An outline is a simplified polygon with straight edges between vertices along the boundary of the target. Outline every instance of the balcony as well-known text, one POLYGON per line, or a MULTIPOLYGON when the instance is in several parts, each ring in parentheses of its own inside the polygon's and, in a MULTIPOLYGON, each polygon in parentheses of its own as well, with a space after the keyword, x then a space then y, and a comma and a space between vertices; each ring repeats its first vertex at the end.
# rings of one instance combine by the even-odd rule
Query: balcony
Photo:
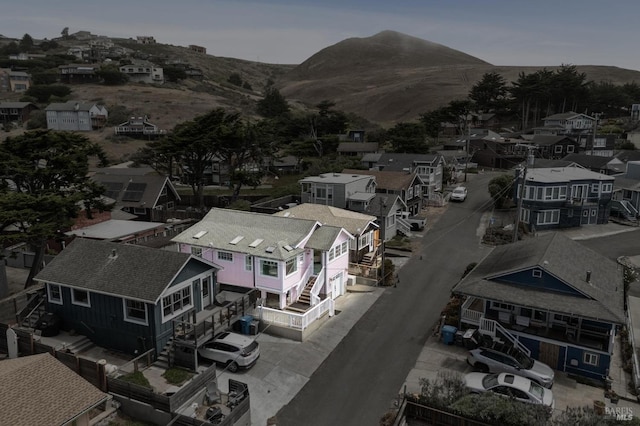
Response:
POLYGON ((582 323, 582 318, 572 317, 569 322, 554 320, 555 313, 547 312, 545 321, 504 311, 496 311, 484 312, 485 301, 481 299, 468 297, 461 307, 461 322, 470 326, 482 327, 483 321, 488 320, 494 321, 515 336, 522 335, 537 336, 569 344, 607 352, 612 346, 612 331, 608 329, 582 323))

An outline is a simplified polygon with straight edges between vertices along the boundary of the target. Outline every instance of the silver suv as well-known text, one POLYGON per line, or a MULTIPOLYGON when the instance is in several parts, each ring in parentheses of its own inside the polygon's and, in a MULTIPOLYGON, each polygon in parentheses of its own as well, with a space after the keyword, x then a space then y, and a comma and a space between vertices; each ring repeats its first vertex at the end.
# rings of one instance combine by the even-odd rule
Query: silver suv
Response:
POLYGON ((510 373, 528 378, 546 388, 551 388, 554 380, 554 372, 548 365, 533 359, 521 351, 515 350, 508 353, 501 352, 493 349, 481 347, 469 351, 467 362, 472 366, 485 373, 510 373))
POLYGON ((244 335, 230 332, 224 332, 217 335, 210 341, 198 349, 198 353, 201 357, 225 366, 231 372, 235 372, 240 368, 249 368, 254 365, 260 355, 260 350, 258 342, 244 335))

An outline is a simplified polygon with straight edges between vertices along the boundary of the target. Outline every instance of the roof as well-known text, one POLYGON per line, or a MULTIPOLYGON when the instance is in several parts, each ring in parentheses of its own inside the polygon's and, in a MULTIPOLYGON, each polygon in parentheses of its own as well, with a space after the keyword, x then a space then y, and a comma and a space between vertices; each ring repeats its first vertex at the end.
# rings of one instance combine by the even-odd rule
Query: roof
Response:
POLYGON ((134 234, 157 228, 163 228, 167 225, 163 223, 126 220, 114 220, 112 219, 64 233, 69 236, 73 235, 88 238, 110 240, 114 240, 134 234))
POLYGON ((623 282, 622 271, 615 262, 607 258, 560 233, 550 233, 544 235, 497 247, 486 257, 463 279, 454 287, 453 292, 498 301, 618 323, 624 323, 623 290, 623 282), (528 269, 535 267, 542 269, 586 296, 585 298, 563 293, 537 289, 531 286, 522 286, 498 280, 503 275, 528 269), (585 281, 589 270, 592 274, 589 282, 585 281))
POLYGON ((583 167, 578 165, 571 161, 563 160, 550 159, 540 158, 535 158, 534 164, 528 167, 535 168, 552 168, 577 167, 583 167))
POLYGON ((373 152, 377 151, 379 146, 377 142, 340 142, 337 148, 337 152, 373 152))
POLYGON ((135 245, 80 238, 76 238, 39 273, 35 279, 42 282, 49 282, 96 292, 156 303, 160 295, 189 261, 201 262, 213 268, 216 266, 204 260, 193 257, 189 254, 143 247, 135 245))
POLYGON ((615 179, 614 177, 595 172, 585 169, 577 167, 562 167, 560 168, 538 168, 528 169, 526 176, 527 182, 555 183, 556 182, 567 182, 579 180, 592 180, 609 181, 613 182, 615 179))
POLYGON ((377 162, 381 156, 383 154, 381 153, 365 153, 361 159, 361 162, 377 162))
POLYGON ((614 162, 620 164, 622 167, 622 161, 614 157, 607 157, 595 155, 591 155, 578 153, 572 153, 574 154, 569 154, 564 157, 563 160, 570 161, 574 162, 582 166, 593 169, 595 168, 600 169, 605 169, 609 163, 614 162))
POLYGON ((312 176, 306 177, 300 180, 299 183, 321 183, 319 182, 326 183, 347 184, 361 180, 370 180, 371 176, 363 173, 362 174, 363 170, 357 170, 357 173, 324 173, 317 176, 312 176))
POLYGON ((415 172, 399 171, 386 171, 368 170, 364 171, 351 169, 344 169, 342 173, 357 173, 357 172, 375 177, 377 188, 391 190, 396 190, 398 191, 407 189, 412 186, 414 179, 420 179, 415 172))
POLYGON ((243 253, 262 258, 281 260, 286 260, 299 253, 304 249, 300 246, 320 224, 317 221, 297 218, 290 218, 266 214, 226 209, 212 208, 203 219, 173 238, 173 242, 243 253))
POLYGON ((180 198, 173 185, 167 177, 150 171, 152 169, 144 168, 104 168, 97 171, 91 178, 95 181, 107 187, 106 196, 115 200, 118 206, 131 207, 138 207, 143 206, 147 208, 152 208, 156 206, 159 197, 162 191, 165 186, 172 191, 179 201, 180 198))
MULTIPOLYGON (((297 218, 313 220, 317 221, 324 225, 338 226, 343 228, 352 235, 359 235, 368 230, 370 225, 376 226, 375 223, 376 217, 371 215, 356 212, 331 206, 309 203, 304 203, 276 213, 274 215, 293 218, 297 218)), ((368 194, 373 197, 375 194, 368 194)))
POLYGON ((384 167, 384 171, 410 171, 420 164, 425 164, 432 165, 437 164, 437 162, 441 156, 440 154, 417 154, 395 153, 382 153, 379 157, 375 166, 384 167))
POLYGON ((38 107, 34 104, 30 102, 0 102, 0 109, 5 108, 18 109, 22 109, 30 105, 36 108, 37 109, 38 107))
POLYGON ((48 353, 35 355, 0 361, 0 381, 3 385, 3 390, 0 394, 0 410, 3 424, 15 426, 63 425, 71 421, 77 416, 111 398, 108 394, 102 392, 81 377, 48 353))
POLYGON ((575 144, 576 142, 572 139, 566 136, 560 135, 534 135, 532 139, 529 142, 539 145, 548 146, 567 140, 568 141, 575 144))
POLYGON ((367 213, 373 215, 377 217, 384 216, 389 216, 392 211, 395 215, 395 209, 397 204, 401 204, 405 206, 403 201, 398 195, 388 194, 375 194, 375 196, 370 202, 366 210, 367 213))
POLYGON ((98 104, 93 103, 89 103, 74 101, 69 101, 62 103, 52 103, 48 105, 45 109, 47 111, 88 111, 98 104))
POLYGON ((334 226, 326 225, 327 226, 322 226, 316 229, 309 239, 305 245, 305 247, 311 248, 315 250, 325 251, 329 251, 333 245, 333 244, 341 232, 345 232, 343 228, 334 226))
POLYGON ((582 116, 587 118, 593 120, 593 118, 585 114, 578 113, 571 111, 567 112, 561 113, 551 115, 543 118, 543 120, 563 120, 571 119, 577 116, 582 116))

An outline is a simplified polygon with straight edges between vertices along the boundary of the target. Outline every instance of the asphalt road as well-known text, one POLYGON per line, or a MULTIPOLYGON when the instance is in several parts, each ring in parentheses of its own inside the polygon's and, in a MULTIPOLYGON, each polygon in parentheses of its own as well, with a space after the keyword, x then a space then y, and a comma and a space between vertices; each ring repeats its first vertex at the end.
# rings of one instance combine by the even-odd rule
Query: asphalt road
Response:
POLYGON ((399 272, 400 282, 397 288, 389 288, 367 312, 316 371, 296 397, 280 410, 276 416, 279 426, 319 425, 326 426, 333 425, 350 426, 377 425, 383 414, 390 409, 407 376, 414 365, 425 343, 449 298, 451 288, 458 281, 467 265, 483 258, 490 250, 481 245, 478 229, 483 213, 492 209, 486 187, 493 174, 472 175, 466 185, 470 193, 464 203, 451 204, 447 211, 424 237, 421 251, 413 256, 399 272))
POLYGON ((640 255, 640 228, 638 230, 607 236, 577 241, 593 250, 613 260, 615 260, 621 256, 635 256, 640 255))

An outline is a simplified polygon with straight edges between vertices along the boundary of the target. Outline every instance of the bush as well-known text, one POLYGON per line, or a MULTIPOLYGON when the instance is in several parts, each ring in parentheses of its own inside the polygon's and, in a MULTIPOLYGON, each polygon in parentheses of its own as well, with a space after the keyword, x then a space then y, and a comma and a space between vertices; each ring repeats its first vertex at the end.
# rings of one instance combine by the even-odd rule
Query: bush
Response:
POLYGON ((190 372, 181 368, 171 368, 166 370, 162 375, 168 383, 175 385, 181 385, 192 377, 193 373, 190 372))
POLYGON ((532 404, 528 404, 500 396, 490 392, 480 394, 470 394, 464 396, 452 404, 449 408, 455 413, 468 418, 484 422, 490 424, 508 426, 541 426, 546 425, 551 413, 549 409, 541 405, 532 404))
POLYGON ((25 95, 34 97, 37 101, 41 103, 45 103, 49 102, 50 98, 53 96, 60 98, 65 98, 71 94, 71 89, 67 86, 59 84, 52 84, 48 85, 35 85, 30 87, 25 93, 25 95))
POLYGON ((27 122, 26 126, 28 130, 39 129, 47 129, 46 112, 43 110, 36 110, 31 113, 28 121, 27 122))
POLYGON ((126 375, 119 377, 119 379, 137 385, 152 389, 152 387, 147 379, 140 370, 136 372, 130 373, 126 375))

